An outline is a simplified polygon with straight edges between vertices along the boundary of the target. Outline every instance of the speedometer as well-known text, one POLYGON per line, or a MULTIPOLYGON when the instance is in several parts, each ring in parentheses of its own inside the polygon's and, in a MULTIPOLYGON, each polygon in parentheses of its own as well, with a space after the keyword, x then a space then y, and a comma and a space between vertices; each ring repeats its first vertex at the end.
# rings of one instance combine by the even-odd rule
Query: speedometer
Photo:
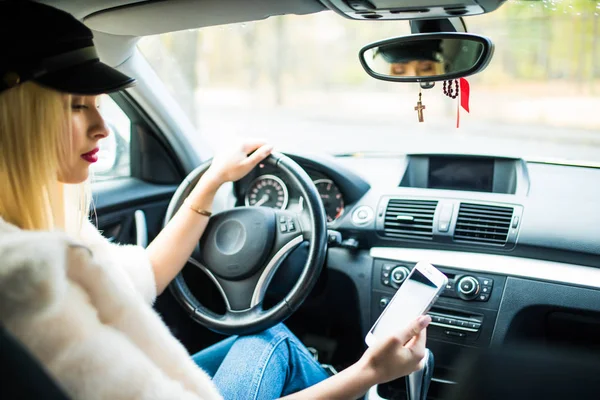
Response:
POLYGON ((332 222, 344 214, 344 199, 338 187, 329 179, 319 179, 314 182, 322 200, 325 210, 328 222, 332 222))
POLYGON ((272 175, 262 175, 253 181, 245 196, 245 202, 246 206, 262 206, 281 209, 286 209, 288 202, 288 190, 284 182, 279 177, 272 175))

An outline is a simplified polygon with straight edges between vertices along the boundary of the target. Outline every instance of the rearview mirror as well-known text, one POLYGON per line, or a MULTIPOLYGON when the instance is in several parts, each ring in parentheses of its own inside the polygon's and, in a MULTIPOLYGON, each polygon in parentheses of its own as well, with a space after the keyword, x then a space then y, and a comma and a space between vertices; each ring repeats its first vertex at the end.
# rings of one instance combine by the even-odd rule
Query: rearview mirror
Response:
POLYGON ((361 49, 359 56, 362 66, 369 75, 376 79, 399 82, 429 82, 440 81, 465 77, 481 71, 488 65, 493 53, 493 45, 490 39, 477 35, 461 33, 435 33, 431 34, 418 34, 384 40, 370 44, 361 49))

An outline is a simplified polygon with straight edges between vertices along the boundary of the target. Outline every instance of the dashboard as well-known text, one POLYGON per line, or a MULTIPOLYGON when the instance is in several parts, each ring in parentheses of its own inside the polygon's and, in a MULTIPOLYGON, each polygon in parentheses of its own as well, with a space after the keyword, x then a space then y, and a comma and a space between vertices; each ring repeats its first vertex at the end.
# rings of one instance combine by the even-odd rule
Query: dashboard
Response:
MULTIPOLYGON (((351 298, 333 313, 357 315, 363 337, 417 262, 426 259, 449 277, 449 285, 431 310, 433 325, 428 331, 428 347, 435 353, 436 363, 429 399, 434 399, 452 383, 452 373, 459 359, 474 349, 507 343, 542 340, 547 344, 569 344, 600 352, 600 215, 597 203, 600 193, 600 169, 587 167, 536 162, 513 158, 472 156, 460 154, 413 154, 372 157, 332 157, 289 155, 308 173, 318 189, 328 216, 328 229, 340 233, 343 241, 329 246, 325 274, 335 273, 352 283, 343 293, 356 293, 356 312, 348 311, 351 298)), ((235 185, 237 205, 255 205, 302 211, 302 199, 277 171, 263 165, 235 185)), ((405 390, 402 380, 372 388, 367 399, 392 399, 405 390)))
MULTIPOLYGON (((600 266, 600 215, 597 211, 597 200, 600 196, 600 186, 589 183, 600 181, 600 169, 527 161, 520 159, 459 155, 418 154, 380 157, 341 157, 287 154, 304 169, 313 181, 323 201, 328 220, 328 227, 358 241, 360 248, 369 249, 374 246, 398 246, 499 254, 592 266, 600 266), (452 181, 452 175, 461 175, 461 179, 452 181)), ((303 200, 297 190, 274 167, 262 164, 234 185, 235 206, 264 206, 299 211, 303 210, 303 200)))

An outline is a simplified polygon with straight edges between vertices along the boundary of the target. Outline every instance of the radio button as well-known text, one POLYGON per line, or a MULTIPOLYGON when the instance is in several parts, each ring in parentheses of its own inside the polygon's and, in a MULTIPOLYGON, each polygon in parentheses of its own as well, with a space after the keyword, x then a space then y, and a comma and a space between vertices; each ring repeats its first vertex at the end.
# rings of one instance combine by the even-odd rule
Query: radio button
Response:
POLYGON ((466 334, 462 332, 447 330, 444 333, 448 336, 458 337, 462 338, 466 337, 466 334))
POLYGON ((388 304, 390 299, 382 297, 379 302, 380 309, 384 309, 388 304))
POLYGON ((391 278, 392 282, 399 285, 400 284, 406 279, 410 272, 410 271, 407 267, 403 266, 398 266, 392 270, 391 274, 391 278))
POLYGON ((474 278, 470 277, 462 278, 459 284, 459 291, 464 294, 467 295, 471 294, 475 292, 477 287, 477 283, 474 278))
POLYGON ((479 282, 475 277, 469 276, 463 276, 457 283, 457 290, 461 298, 465 300, 471 300, 475 298, 479 294, 480 288, 479 282))
POLYGON ((391 271, 394 266, 394 264, 383 264, 382 269, 384 271, 389 271, 387 272, 391 271))
POLYGON ((484 294, 480 294, 477 298, 478 301, 487 301, 489 298, 489 294, 487 293, 482 293, 484 294))
POLYGON ((482 278, 480 277, 479 279, 483 286, 489 286, 489 287, 493 286, 493 280, 488 278, 482 278))

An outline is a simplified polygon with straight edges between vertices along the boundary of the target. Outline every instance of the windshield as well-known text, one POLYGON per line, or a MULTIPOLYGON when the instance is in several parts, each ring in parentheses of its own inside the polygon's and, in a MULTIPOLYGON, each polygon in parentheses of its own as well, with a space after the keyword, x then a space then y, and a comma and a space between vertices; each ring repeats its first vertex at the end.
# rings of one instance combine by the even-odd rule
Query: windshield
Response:
POLYGON ((211 27, 142 38, 139 48, 202 136, 215 147, 223 145, 234 135, 265 138, 282 151, 301 152, 391 154, 420 152, 471 153, 516 156, 528 159, 548 158, 600 162, 600 2, 585 0, 566 1, 509 2, 493 13, 465 18, 469 32, 489 36, 495 45, 495 54, 486 71, 468 78, 471 86, 470 113, 462 112, 457 130, 457 101, 444 95, 442 81, 422 93, 424 122, 419 123, 415 109, 419 92, 419 84, 377 81, 366 74, 359 63, 358 52, 366 44, 389 37, 411 34, 408 21, 352 21, 331 12, 300 16, 280 16, 257 22, 211 27))

